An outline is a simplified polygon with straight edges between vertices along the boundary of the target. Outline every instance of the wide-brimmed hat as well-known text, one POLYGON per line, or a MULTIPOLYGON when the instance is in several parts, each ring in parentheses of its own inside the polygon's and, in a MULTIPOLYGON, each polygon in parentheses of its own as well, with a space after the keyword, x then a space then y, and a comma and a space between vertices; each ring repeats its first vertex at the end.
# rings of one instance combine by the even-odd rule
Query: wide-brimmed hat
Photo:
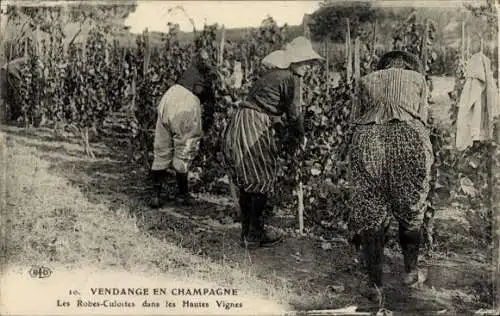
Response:
POLYGON ((421 62, 417 56, 411 53, 404 51, 397 50, 393 50, 382 55, 377 65, 377 70, 385 69, 395 65, 401 62, 401 67, 410 70, 421 72, 423 71, 423 67, 421 62))
POLYGON ((289 43, 285 46, 284 50, 280 50, 274 51, 263 58, 262 63, 267 66, 280 68, 285 69, 289 67, 293 63, 316 61, 324 60, 325 59, 315 52, 310 41, 304 37, 296 37, 293 41, 289 43))
POLYGON ((286 45, 284 50, 285 60, 290 63, 294 63, 314 61, 320 61, 325 59, 314 51, 310 40, 302 36, 296 38, 286 45))

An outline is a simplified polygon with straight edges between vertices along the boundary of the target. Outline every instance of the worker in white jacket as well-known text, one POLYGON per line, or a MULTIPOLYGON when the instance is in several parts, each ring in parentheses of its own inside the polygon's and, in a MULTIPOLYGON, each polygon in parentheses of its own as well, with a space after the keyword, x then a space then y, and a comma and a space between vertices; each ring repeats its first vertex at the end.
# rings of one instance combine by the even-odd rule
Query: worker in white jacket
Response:
POLYGON ((498 100, 498 90, 494 80, 491 68, 491 61, 483 53, 475 53, 469 60, 466 65, 465 77, 466 81, 463 88, 458 105, 456 144, 457 149, 464 150, 473 144, 474 141, 484 141, 493 138, 493 129, 494 119, 499 115, 500 111, 498 100))

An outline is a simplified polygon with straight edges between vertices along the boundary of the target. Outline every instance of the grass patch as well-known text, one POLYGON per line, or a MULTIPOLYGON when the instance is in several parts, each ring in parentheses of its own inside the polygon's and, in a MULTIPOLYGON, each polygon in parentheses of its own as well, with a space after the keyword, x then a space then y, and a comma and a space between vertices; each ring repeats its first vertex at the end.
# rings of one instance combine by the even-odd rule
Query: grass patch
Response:
POLYGON ((186 250, 168 242, 160 240, 139 229, 137 218, 127 205, 111 209, 105 202, 91 203, 78 188, 71 186, 68 180, 49 172, 50 165, 47 161, 40 159, 36 149, 24 146, 7 137, 5 154, 2 163, 6 167, 6 206, 8 211, 3 214, 2 245, 1 251, 3 270, 16 266, 43 265, 61 265, 69 269, 74 269, 94 267, 100 269, 112 268, 123 269, 132 273, 140 273, 170 275, 188 280, 209 282, 215 286, 237 287, 242 292, 282 303, 288 300, 288 291, 285 285, 270 284, 252 275, 252 265, 234 268, 208 259, 189 254, 186 250))
MULTIPOLYGON (((325 241, 288 234, 283 244, 278 247, 247 252, 239 247, 239 223, 222 223, 218 217, 227 213, 230 202, 228 196, 198 194, 199 206, 191 208, 181 208, 169 204, 160 210, 150 210, 145 203, 150 191, 145 171, 138 166, 126 162, 119 152, 94 143, 97 159, 87 160, 81 146, 74 142, 55 140, 42 130, 26 131, 14 128, 3 128, 8 136, 7 150, 1 164, 5 169, 7 198, 1 200, 7 204, 8 213, 2 215, 3 224, 1 256, 4 260, 4 267, 16 267, 37 263, 74 271, 79 268, 118 271, 125 270, 134 275, 150 275, 178 280, 186 284, 202 282, 216 286, 235 287, 245 296, 261 298, 301 310, 340 308, 351 304, 366 308, 370 306, 357 292, 357 285, 360 278, 353 260, 354 252, 346 245, 331 240, 330 247, 323 248, 325 241)), ((402 268, 402 259, 399 251, 388 253, 385 277, 388 286, 387 307, 394 311, 408 310, 417 314, 426 311, 472 309, 490 304, 491 294, 487 281, 490 261, 486 249, 479 247, 476 238, 484 219, 476 221, 463 208, 445 205, 436 215, 435 238, 436 251, 429 263, 433 275, 427 288, 414 294, 402 288, 399 281, 402 268)), ((276 214, 272 225, 287 231, 295 229, 295 220, 276 214)))

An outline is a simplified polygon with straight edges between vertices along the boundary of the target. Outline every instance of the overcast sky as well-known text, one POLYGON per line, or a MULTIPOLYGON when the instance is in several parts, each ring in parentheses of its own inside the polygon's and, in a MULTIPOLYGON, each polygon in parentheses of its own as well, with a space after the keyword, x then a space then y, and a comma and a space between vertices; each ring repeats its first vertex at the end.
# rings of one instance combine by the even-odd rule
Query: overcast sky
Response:
MULTIPOLYGON (((158 31, 167 31, 167 22, 178 23, 182 31, 193 31, 187 15, 180 10, 175 10, 168 15, 168 9, 178 6, 182 6, 189 17, 193 19, 197 29, 201 29, 205 21, 209 24, 217 23, 223 24, 228 28, 251 27, 257 27, 267 15, 272 16, 280 26, 285 23, 292 25, 297 25, 302 23, 304 13, 311 13, 318 9, 320 1, 295 1, 291 0, 283 1, 213 1, 153 1, 139 0, 136 11, 129 16, 125 22, 126 25, 131 26, 131 32, 140 33, 147 27, 151 30, 158 31)), ((383 6, 423 6, 427 7, 438 6, 461 6, 464 1, 485 2, 483 0, 383 0, 375 2, 383 6)))
MULTIPOLYGON (((178 23, 182 31, 193 31, 187 15, 180 10, 175 10, 169 14, 168 9, 182 6, 189 17, 193 19, 197 29, 202 29, 204 22, 210 24, 216 23, 223 24, 228 28, 251 27, 258 27, 264 18, 269 15, 273 17, 280 26, 286 23, 290 25, 298 25, 302 23, 304 13, 311 13, 318 9, 320 1, 295 1, 291 0, 281 1, 265 1, 261 0, 253 1, 197 1, 193 0, 184 1, 137 0, 138 4, 135 12, 131 13, 124 23, 131 27, 131 31, 135 33, 141 33, 146 27, 153 31, 167 31, 167 22, 178 23)), ((461 6, 464 1, 471 2, 482 2, 486 0, 380 0, 375 2, 383 6, 387 5, 392 6, 461 6)), ((63 1, 41 1, 46 3, 59 4, 63 1)), ((10 1, 10 3, 20 3, 20 0, 10 1)), ((6 2, 2 0, 0 5, 5 6, 6 2)), ((2 25, 5 19, 1 19, 2 25)))
POLYGON ((311 13, 319 7, 319 1, 138 1, 138 5, 135 12, 130 15, 125 22, 126 25, 131 26, 131 31, 135 33, 142 32, 147 26, 150 30, 159 31, 167 31, 167 22, 178 23, 182 31, 192 31, 192 26, 184 13, 180 10, 175 10, 169 14, 167 13, 168 9, 181 5, 189 16, 194 20, 197 29, 201 29, 205 21, 209 24, 217 23, 224 24, 227 28, 250 27, 257 27, 268 14, 276 20, 279 25, 286 23, 293 25, 301 24, 304 13, 311 13))

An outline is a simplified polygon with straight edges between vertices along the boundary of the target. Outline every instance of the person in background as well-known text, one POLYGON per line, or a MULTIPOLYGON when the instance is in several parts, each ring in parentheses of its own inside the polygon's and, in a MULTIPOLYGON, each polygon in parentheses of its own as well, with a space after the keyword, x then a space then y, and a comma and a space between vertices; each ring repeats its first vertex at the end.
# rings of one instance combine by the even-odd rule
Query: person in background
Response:
POLYGON ((465 75, 465 82, 459 99, 457 119, 456 125, 457 129, 456 134, 456 148, 461 151, 471 147, 476 142, 486 141, 494 138, 494 122, 500 113, 500 105, 498 101, 498 92, 491 68, 491 60, 481 52, 472 55, 466 64, 465 75))
POLYGON ((201 137, 211 126, 213 122, 215 96, 212 87, 212 82, 216 76, 215 69, 211 66, 207 51, 200 50, 192 63, 181 76, 177 83, 168 89, 161 99, 157 109, 158 113, 154 141, 154 159, 151 170, 154 190, 154 195, 150 207, 157 208, 162 205, 160 197, 168 169, 172 167, 176 173, 176 178, 178 193, 176 201, 183 205, 191 205, 193 200, 189 190, 188 172, 192 162, 199 150, 201 137))
POLYGON ((360 100, 354 112, 354 131, 349 150, 352 192, 350 198, 350 231, 361 237, 362 257, 367 269, 369 282, 362 290, 363 294, 374 301, 381 298, 385 234, 388 229, 392 215, 399 223, 399 242, 403 253, 405 273, 403 281, 407 286, 413 286, 425 281, 425 274, 418 270, 418 259, 420 246, 422 241, 423 221, 427 207, 426 199, 429 191, 431 166, 434 160, 430 138, 430 132, 427 126, 428 109, 426 80, 422 73, 422 65, 416 56, 402 51, 391 51, 382 56, 375 71, 361 78, 360 83, 360 100))
POLYGON ((239 202, 242 219, 241 245, 247 248, 265 247, 275 245, 282 239, 279 235, 264 229, 263 213, 267 202, 268 196, 274 189, 277 173, 277 161, 278 151, 273 124, 273 118, 287 115, 287 124, 294 140, 294 145, 286 148, 291 151, 296 149, 299 144, 305 140, 302 114, 300 112, 300 77, 304 75, 308 65, 323 58, 314 51, 309 40, 303 37, 298 37, 289 44, 285 50, 273 52, 263 60, 273 64, 274 68, 263 74, 252 86, 247 97, 229 121, 223 140, 223 152, 228 173, 234 183, 239 189, 239 202))
POLYGON ((15 121, 22 115, 20 97, 19 91, 21 87, 21 69, 26 66, 28 59, 23 57, 12 60, 0 68, 0 84, 1 116, 2 114, 1 121, 4 122, 15 121))

